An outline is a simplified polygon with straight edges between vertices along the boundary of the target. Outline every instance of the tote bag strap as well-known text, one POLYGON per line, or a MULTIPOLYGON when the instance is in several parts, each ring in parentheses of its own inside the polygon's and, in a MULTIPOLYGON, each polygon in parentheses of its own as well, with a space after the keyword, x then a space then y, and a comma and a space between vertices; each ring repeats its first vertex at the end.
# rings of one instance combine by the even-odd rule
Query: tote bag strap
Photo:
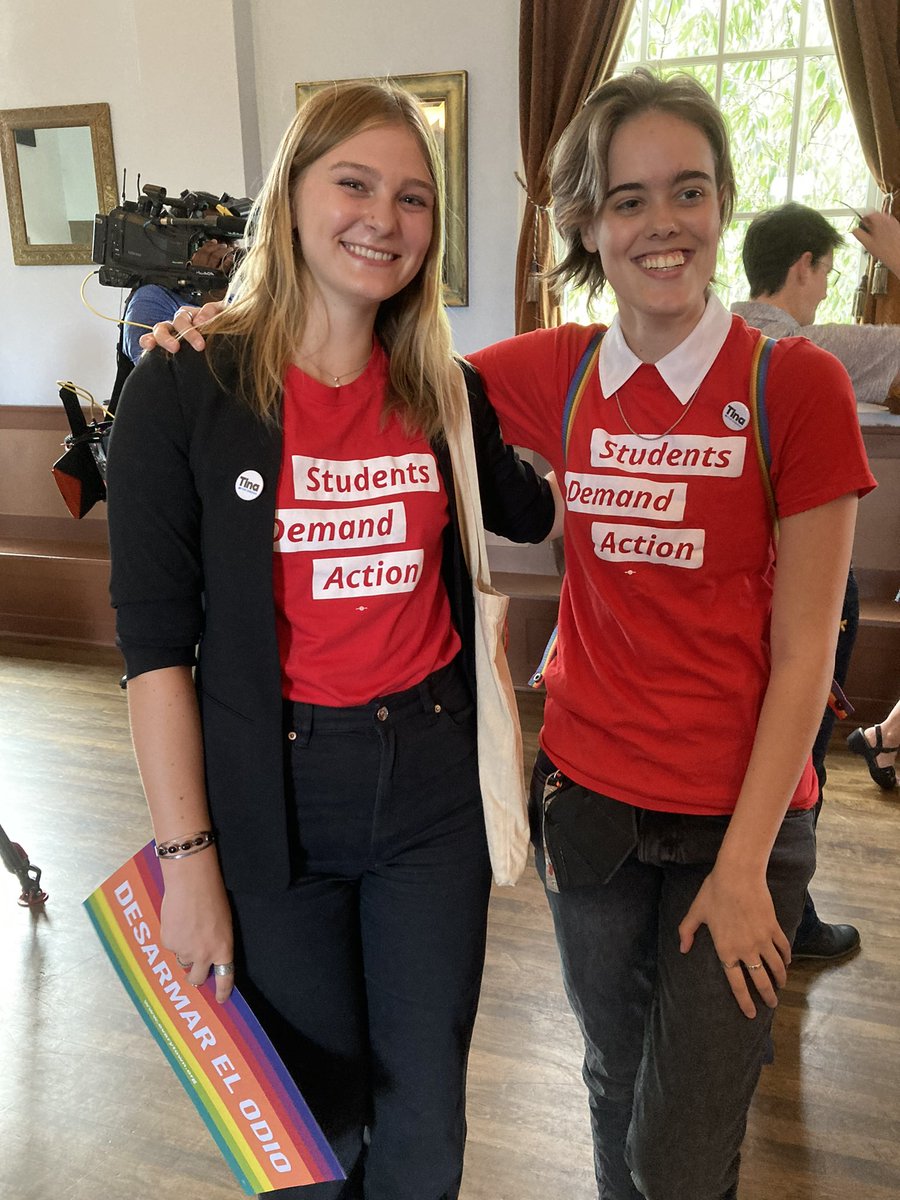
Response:
POLYGON ((455 385, 455 411, 446 422, 446 437, 451 460, 457 504, 457 519, 464 553, 472 581, 474 612, 474 647, 479 778, 489 852, 495 883, 512 885, 520 876, 526 862, 529 834, 523 764, 523 747, 514 688, 504 650, 504 633, 508 599, 492 587, 483 527, 479 483, 468 397, 461 370, 455 385))
POLYGON ((467 391, 462 370, 458 369, 454 379, 455 401, 453 419, 446 422, 445 432, 451 459, 457 501, 458 517, 464 555, 471 578, 484 588, 491 589, 491 581, 481 509, 480 489, 474 447, 474 438, 467 391))

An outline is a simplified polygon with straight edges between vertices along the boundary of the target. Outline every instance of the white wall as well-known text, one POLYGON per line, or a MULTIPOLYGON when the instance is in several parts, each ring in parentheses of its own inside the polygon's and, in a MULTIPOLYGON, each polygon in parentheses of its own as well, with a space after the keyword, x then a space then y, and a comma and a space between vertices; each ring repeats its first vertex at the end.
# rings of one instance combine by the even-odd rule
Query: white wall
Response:
MULTIPOLYGON (((160 183, 176 193, 187 187, 245 195, 232 0, 196 6, 177 0, 156 0, 151 4, 104 0, 84 0, 76 5, 63 5, 54 0, 0 0, 0 109, 107 101, 110 106, 117 171, 127 166, 130 197, 139 171, 145 182, 160 183)), ((4 190, 0 206, 0 404, 59 404, 54 380, 69 377, 102 399, 107 399, 114 375, 116 330, 84 309, 78 291, 91 266, 18 266, 13 263, 4 190)), ((86 295, 97 309, 112 316, 119 312, 120 292, 89 281, 86 295)))
MULTIPOLYGON (((77 5, 61 5, 55 0, 0 0, 0 109, 105 101, 110 105, 117 174, 128 168, 128 197, 134 196, 137 174, 176 193, 185 187, 252 195, 294 110, 294 83, 302 80, 466 69, 469 74, 469 308, 450 310, 458 347, 469 351, 513 332, 513 275, 521 201, 514 174, 519 162, 517 107, 517 0, 458 0, 452 7, 438 0, 344 0, 337 6, 314 0, 217 0, 200 6, 165 0, 150 4, 112 0, 83 0, 77 5)), ((115 328, 85 310, 78 291, 91 266, 46 267, 13 265, 4 192, 0 206, 0 404, 57 404, 55 379, 67 377, 106 399, 114 376, 115 328)), ((118 314, 120 292, 88 282, 87 297, 102 313, 118 314)))
POLYGON ((262 159, 267 164, 295 110, 294 83, 362 76, 467 70, 469 76, 469 308, 449 309, 458 348, 465 353, 514 333, 513 296, 515 259, 520 217, 520 189, 514 177, 520 161, 518 126, 518 0, 457 0, 452 5, 439 0, 345 0, 333 5, 314 0, 252 0, 262 159))

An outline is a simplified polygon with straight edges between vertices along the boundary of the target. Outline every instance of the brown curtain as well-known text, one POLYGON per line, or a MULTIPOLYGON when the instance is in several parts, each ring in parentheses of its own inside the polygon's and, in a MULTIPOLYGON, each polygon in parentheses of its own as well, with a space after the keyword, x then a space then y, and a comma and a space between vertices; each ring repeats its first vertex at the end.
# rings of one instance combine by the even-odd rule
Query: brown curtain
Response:
MULTIPOLYGON (((882 191, 892 196, 891 212, 900 219, 900 0, 826 0, 826 8, 842 77, 866 161, 882 191)), ((900 324, 900 280, 888 272, 888 291, 886 295, 868 298, 865 313, 866 322, 900 324)), ((869 286, 873 283, 870 269, 869 286)))
POLYGON ((519 241, 516 276, 516 332, 559 324, 560 312, 544 282, 537 275, 551 264, 551 238, 548 212, 549 194, 548 166, 550 154, 558 138, 594 87, 610 75, 617 62, 635 0, 521 0, 519 43, 520 132, 527 195, 526 210, 519 241))

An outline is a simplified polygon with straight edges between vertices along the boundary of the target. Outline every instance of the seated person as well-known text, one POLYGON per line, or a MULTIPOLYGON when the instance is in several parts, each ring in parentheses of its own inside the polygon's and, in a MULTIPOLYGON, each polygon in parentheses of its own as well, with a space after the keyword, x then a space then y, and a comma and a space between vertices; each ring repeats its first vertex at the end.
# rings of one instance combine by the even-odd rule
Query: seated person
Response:
MULTIPOLYGON (((805 206, 791 202, 761 213, 749 225, 743 249, 743 262, 750 289, 750 300, 733 304, 731 310, 771 337, 802 336, 836 356, 848 370, 858 403, 884 404, 893 383, 900 382, 900 325, 862 325, 838 323, 814 324, 816 309, 825 298, 829 275, 833 270, 833 251, 844 240, 823 215, 805 206)), ((871 254, 885 264, 892 273, 900 278, 900 222, 888 214, 870 211, 851 233, 871 254)))

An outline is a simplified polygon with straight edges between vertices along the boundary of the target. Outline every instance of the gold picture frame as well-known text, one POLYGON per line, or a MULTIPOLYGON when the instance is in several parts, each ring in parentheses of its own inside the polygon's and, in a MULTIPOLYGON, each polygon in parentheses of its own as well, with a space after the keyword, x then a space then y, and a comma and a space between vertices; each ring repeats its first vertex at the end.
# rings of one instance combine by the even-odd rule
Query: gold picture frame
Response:
MULTIPOLYGON (((468 231, 467 208, 468 191, 467 130, 467 71, 452 72, 391 76, 389 80, 410 91, 421 103, 437 136, 442 153, 446 180, 445 247, 443 274, 445 304, 452 307, 468 306, 468 231)), ((338 82, 364 82, 363 80, 330 80, 295 83, 296 103, 298 109, 317 92, 338 82)))
POLYGON ((105 102, 74 105, 0 110, 0 154, 5 182, 14 262, 18 265, 49 265, 88 264, 92 262, 92 239, 95 214, 109 212, 117 204, 117 185, 109 106, 105 102), (51 190, 46 182, 28 194, 28 171, 23 182, 19 153, 28 155, 36 151, 40 142, 38 131, 62 134, 63 130, 82 131, 77 147, 76 165, 83 174, 81 203, 78 207, 80 219, 68 223, 68 241, 30 239, 29 230, 35 222, 34 199, 51 190))

